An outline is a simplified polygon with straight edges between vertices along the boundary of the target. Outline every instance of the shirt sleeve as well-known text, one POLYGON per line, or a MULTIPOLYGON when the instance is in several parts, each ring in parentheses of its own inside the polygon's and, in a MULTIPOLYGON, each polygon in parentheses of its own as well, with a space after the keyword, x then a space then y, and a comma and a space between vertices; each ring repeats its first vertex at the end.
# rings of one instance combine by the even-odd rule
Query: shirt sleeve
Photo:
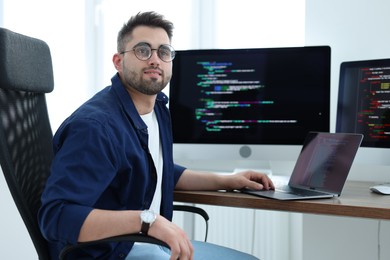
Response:
POLYGON ((186 168, 182 166, 175 164, 174 167, 174 185, 175 187, 177 183, 182 174, 186 168))
POLYGON ((51 173, 42 196, 42 206, 39 212, 39 222, 44 236, 50 241, 59 241, 73 244, 77 242, 81 227, 99 197, 115 176, 116 170, 116 161, 115 150, 108 133, 103 125, 91 119, 74 121, 61 127, 54 138, 54 148, 56 154, 52 162, 51 173))

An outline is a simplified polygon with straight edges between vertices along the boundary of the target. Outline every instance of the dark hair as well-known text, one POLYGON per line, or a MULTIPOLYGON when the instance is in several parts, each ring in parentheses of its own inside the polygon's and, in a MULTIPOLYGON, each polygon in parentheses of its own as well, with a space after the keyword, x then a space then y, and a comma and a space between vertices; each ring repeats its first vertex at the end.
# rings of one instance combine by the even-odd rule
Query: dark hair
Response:
POLYGON ((142 12, 144 13, 139 12, 137 15, 133 16, 129 19, 127 23, 125 23, 121 29, 118 34, 117 41, 117 51, 119 52, 124 51, 125 46, 130 39, 132 33, 135 27, 145 25, 143 26, 158 27, 164 29, 167 33, 169 40, 172 40, 173 32, 173 23, 165 19, 164 16, 159 14, 155 12, 142 12))

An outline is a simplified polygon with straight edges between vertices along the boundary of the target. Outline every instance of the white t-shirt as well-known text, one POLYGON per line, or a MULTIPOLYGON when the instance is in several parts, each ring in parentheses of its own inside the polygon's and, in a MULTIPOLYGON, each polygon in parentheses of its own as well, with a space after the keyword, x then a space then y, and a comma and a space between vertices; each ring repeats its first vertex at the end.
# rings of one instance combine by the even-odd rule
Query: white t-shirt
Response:
POLYGON ((148 144, 150 152, 156 168, 157 174, 157 184, 155 192, 152 203, 150 209, 159 214, 160 214, 160 210, 162 194, 161 186, 162 182, 162 172, 163 166, 162 151, 159 133, 159 127, 156 115, 153 109, 153 112, 140 116, 148 127, 149 139, 148 144))

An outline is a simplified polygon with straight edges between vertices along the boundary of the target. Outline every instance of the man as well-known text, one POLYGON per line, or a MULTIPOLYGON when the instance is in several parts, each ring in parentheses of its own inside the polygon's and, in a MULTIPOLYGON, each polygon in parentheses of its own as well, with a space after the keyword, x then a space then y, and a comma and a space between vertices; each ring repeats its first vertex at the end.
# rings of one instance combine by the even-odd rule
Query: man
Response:
MULTIPOLYGON (((246 187, 254 189, 274 189, 272 182, 266 175, 249 171, 227 176, 203 172, 195 172, 173 163, 171 125, 168 109, 166 108, 167 97, 161 92, 170 80, 174 55, 174 51, 171 45, 173 25, 155 12, 138 13, 126 23, 118 34, 118 52, 113 57, 113 63, 118 72, 112 79, 112 85, 102 90, 79 108, 61 125, 53 139, 55 155, 52 165, 51 173, 42 197, 42 206, 39 213, 39 221, 43 235, 49 242, 52 258, 56 260, 61 249, 66 245, 130 233, 142 232, 166 242, 172 250, 167 254, 158 248, 155 253, 141 245, 126 242, 86 249, 74 258, 112 259, 131 258, 145 253, 157 255, 157 259, 164 259, 162 255, 166 254, 167 259, 193 259, 194 249, 184 231, 170 221, 172 217, 173 189, 196 190, 238 189, 246 187)), ((143 259, 152 259, 151 255, 143 259)))

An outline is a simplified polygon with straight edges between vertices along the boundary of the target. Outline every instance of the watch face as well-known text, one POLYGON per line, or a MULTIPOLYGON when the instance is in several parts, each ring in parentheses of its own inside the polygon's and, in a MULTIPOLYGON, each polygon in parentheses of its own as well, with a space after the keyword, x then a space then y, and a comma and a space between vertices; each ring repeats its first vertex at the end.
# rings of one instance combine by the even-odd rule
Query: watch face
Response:
POLYGON ((154 212, 149 210, 146 210, 141 213, 141 217, 142 221, 148 223, 152 223, 156 218, 156 216, 154 212))

